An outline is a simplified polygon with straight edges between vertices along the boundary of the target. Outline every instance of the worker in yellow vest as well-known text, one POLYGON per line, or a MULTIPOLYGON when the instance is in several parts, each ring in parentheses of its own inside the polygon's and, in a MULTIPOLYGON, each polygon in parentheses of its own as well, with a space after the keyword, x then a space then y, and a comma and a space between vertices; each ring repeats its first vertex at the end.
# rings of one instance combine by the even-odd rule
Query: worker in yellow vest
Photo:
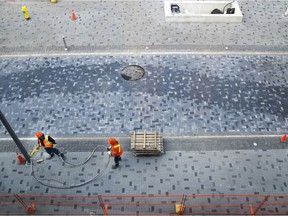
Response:
POLYGON ((121 155, 123 154, 123 150, 119 142, 114 138, 109 138, 107 141, 110 145, 111 146, 107 148, 108 152, 109 155, 114 157, 115 166, 114 164, 112 167, 112 169, 115 169, 119 167, 119 161, 121 161, 121 155))
POLYGON ((51 159, 54 155, 55 154, 62 158, 64 158, 64 154, 60 152, 57 148, 54 147, 55 144, 56 146, 56 142, 51 136, 47 135, 49 134, 45 135, 41 132, 37 132, 35 135, 38 139, 38 144, 40 148, 43 147, 44 147, 46 151, 49 155, 50 156, 46 158, 49 159, 51 159))

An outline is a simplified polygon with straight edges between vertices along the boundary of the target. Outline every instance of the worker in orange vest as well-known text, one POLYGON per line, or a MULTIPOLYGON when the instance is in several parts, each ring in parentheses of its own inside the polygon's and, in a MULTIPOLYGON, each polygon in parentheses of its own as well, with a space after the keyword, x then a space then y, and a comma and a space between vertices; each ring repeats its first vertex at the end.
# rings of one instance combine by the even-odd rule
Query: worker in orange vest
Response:
POLYGON ((62 158, 64 158, 64 154, 60 152, 57 148, 54 147, 55 144, 56 146, 56 142, 51 136, 47 135, 49 134, 45 135, 41 132, 37 132, 35 135, 38 139, 38 144, 40 148, 44 146, 44 147, 46 151, 49 155, 50 156, 45 159, 51 159, 54 155, 55 154, 62 158))
POLYGON ((110 147, 107 148, 108 152, 109 155, 114 157, 115 166, 114 164, 112 167, 112 169, 115 169, 119 167, 119 161, 121 161, 121 156, 123 153, 123 149, 121 147, 120 143, 114 138, 110 138, 106 141, 110 144, 110 147))

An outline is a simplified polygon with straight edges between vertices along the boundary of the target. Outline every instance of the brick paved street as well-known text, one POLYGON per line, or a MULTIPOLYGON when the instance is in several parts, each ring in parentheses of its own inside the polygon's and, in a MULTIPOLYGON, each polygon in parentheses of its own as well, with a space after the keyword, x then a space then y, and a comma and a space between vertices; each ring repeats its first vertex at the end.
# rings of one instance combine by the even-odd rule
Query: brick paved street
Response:
MULTIPOLYGON (((96 145, 106 145, 106 139, 111 136, 119 138, 125 150, 119 170, 111 170, 112 160, 103 175, 87 185, 71 189, 55 189, 42 185, 33 178, 30 165, 18 165, 16 155, 17 147, 10 139, 5 127, 0 123, 0 194, 86 195, 117 194, 224 194, 287 194, 288 160, 288 143, 280 142, 279 137, 288 131, 288 60, 287 53, 288 31, 288 18, 283 16, 288 3, 284 1, 238 1, 245 18, 240 24, 165 23, 163 1, 59 1, 56 5, 45 1, 0 1, 1 12, 0 19, 0 108, 26 148, 30 151, 36 143, 35 132, 39 130, 50 134, 59 141, 57 146, 65 152, 66 160, 75 164, 84 161, 96 145), (130 151, 130 132, 134 130, 159 131, 164 137, 165 154, 158 157, 135 157, 130 151), (144 77, 137 81, 126 81, 120 74, 127 65, 140 65, 145 71, 144 77), (25 21, 20 7, 25 4, 28 8, 32 20, 25 21), (62 36, 66 36, 69 52, 64 51, 62 36), (77 21, 71 21, 72 8, 76 11, 77 21)), ((100 173, 108 160, 107 154, 98 150, 85 166, 71 168, 61 162, 57 157, 35 165, 35 174, 40 180, 45 181, 51 186, 67 186, 82 183, 100 173)), ((65 208, 54 205, 53 212, 65 212, 65 208)), ((80 212, 94 215, 91 209, 82 207, 80 212)), ((0 205, 0 212, 9 212, 7 206, 0 205)), ((38 154, 35 158, 43 158, 48 155, 38 154)), ((272 212, 279 212, 276 206, 272 212)), ((37 213, 45 212, 40 208, 37 213)))
MULTIPOLYGON (((219 55, 167 55, 155 56, 146 55, 142 56, 107 56, 95 57, 91 56, 73 57, 2 58, 0 62, 2 68, 1 81, 1 108, 19 135, 32 135, 39 129, 55 134, 65 135, 72 134, 91 134, 100 136, 112 134, 121 135, 127 135, 133 130, 157 130, 164 134, 183 135, 190 135, 196 132, 284 132, 288 124, 287 112, 288 104, 288 89, 286 85, 288 69, 287 56, 261 55, 244 56, 238 55, 225 56, 219 55), (146 72, 144 78, 138 81, 126 81, 120 76, 121 69, 130 64, 136 64, 142 66, 146 72)), ((2 124, 0 128, 1 134, 5 133, 2 124)))

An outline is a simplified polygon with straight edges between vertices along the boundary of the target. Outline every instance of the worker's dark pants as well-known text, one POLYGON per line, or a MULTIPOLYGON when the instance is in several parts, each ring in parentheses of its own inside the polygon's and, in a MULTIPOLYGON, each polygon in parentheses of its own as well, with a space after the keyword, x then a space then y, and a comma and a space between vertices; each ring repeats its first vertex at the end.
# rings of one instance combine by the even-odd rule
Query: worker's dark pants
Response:
POLYGON ((56 148, 50 147, 49 148, 45 148, 46 152, 51 156, 54 156, 54 154, 58 155, 60 157, 61 152, 56 148))
POLYGON ((121 161, 121 156, 115 156, 114 159, 115 164, 119 164, 119 161, 121 161))

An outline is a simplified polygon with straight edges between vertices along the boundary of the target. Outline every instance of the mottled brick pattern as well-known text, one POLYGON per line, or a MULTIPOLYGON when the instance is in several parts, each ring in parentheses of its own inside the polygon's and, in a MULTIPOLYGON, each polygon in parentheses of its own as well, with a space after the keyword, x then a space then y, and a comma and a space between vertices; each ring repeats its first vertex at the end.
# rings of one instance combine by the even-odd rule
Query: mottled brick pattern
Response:
MULTIPOLYGON (((0 60, 1 71, 0 76, 0 98, 2 111, 18 134, 33 135, 35 131, 40 130, 54 134, 66 135, 71 134, 77 135, 82 134, 107 135, 111 134, 128 135, 133 130, 156 130, 165 134, 190 135, 194 132, 281 132, 287 130, 288 122, 288 97, 287 78, 288 73, 287 56, 283 55, 174 55, 154 55, 128 56, 103 56, 2 58, 0 60), (121 69, 130 64, 136 64, 142 66, 146 72, 144 78, 138 81, 126 81, 120 76, 121 69)), ((0 128, 0 133, 7 133, 1 123, 0 128)))

